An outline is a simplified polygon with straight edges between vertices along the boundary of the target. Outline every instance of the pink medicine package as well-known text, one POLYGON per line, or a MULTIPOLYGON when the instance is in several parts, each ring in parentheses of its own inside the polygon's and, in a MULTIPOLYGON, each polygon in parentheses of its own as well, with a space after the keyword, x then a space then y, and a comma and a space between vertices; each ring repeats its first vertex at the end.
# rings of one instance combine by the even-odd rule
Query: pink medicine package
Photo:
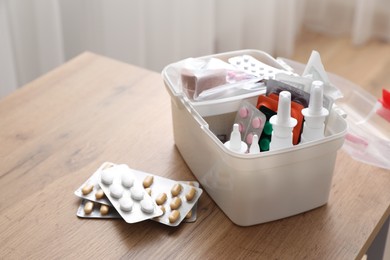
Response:
POLYGON ((239 125, 239 130, 241 134, 241 140, 245 142, 249 147, 252 143, 252 139, 255 134, 260 138, 264 125, 266 121, 266 116, 248 101, 243 101, 240 105, 234 123, 239 125))

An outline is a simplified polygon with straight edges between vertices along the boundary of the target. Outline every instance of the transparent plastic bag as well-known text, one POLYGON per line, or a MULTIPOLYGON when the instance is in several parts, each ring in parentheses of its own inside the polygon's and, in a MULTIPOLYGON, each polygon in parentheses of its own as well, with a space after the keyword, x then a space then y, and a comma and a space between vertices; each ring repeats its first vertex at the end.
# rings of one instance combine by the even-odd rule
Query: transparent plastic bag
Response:
MULTIPOLYGON (((381 108, 382 104, 373 96, 359 86, 339 76, 328 72, 326 74, 332 88, 328 89, 327 94, 335 99, 335 108, 341 114, 343 114, 348 124, 348 132, 346 136, 343 148, 350 156, 356 160, 372 165, 383 168, 390 169, 390 122, 378 115, 377 111, 381 108)), ((293 68, 296 73, 304 73, 305 65, 297 62, 282 58, 278 58, 293 68)))
POLYGON ((173 64, 170 69, 169 73, 176 86, 179 86, 181 92, 185 93, 188 98, 193 101, 202 101, 223 98, 257 91, 265 86, 261 83, 258 83, 261 79, 235 68, 230 64, 215 58, 209 58, 205 59, 201 58, 189 58, 173 64))

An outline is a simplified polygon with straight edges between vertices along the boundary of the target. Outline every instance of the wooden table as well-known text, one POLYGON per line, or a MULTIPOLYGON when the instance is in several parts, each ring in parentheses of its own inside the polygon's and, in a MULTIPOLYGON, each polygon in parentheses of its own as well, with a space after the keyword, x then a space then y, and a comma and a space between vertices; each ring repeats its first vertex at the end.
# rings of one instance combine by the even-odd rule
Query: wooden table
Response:
POLYGON ((329 202, 326 206, 295 216, 269 223, 248 227, 241 227, 232 223, 205 192, 199 200, 198 221, 173 228, 151 221, 134 224, 128 224, 121 220, 95 220, 78 218, 75 214, 80 202, 73 192, 105 161, 128 164, 132 168, 179 180, 195 180, 175 146, 173 138, 169 97, 159 74, 90 53, 85 53, 46 75, 36 80, 0 101, 0 259, 48 258, 53 259, 108 258, 167 259, 203 258, 310 259, 350 259, 361 258, 390 214, 390 172, 354 161, 343 150, 339 150, 329 202))

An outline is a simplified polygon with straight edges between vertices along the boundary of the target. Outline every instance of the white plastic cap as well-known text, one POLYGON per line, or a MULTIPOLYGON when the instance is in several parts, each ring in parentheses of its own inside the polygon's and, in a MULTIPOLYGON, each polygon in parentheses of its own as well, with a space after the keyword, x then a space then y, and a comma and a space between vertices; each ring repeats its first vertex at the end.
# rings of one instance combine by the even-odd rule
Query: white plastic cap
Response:
POLYGON ((310 93, 310 99, 308 108, 302 110, 302 114, 306 117, 309 116, 326 116, 329 114, 328 110, 323 107, 323 88, 324 84, 322 81, 316 80, 318 81, 313 81, 310 93))
POLYGON ((230 140, 225 143, 224 145, 231 150, 238 153, 242 153, 242 154, 246 152, 248 148, 246 143, 241 141, 241 135, 239 131, 239 126, 238 124, 234 124, 233 126, 233 130, 231 133, 230 140))
POLYGON ((259 139, 259 138, 256 134, 254 135, 253 136, 252 143, 250 147, 249 152, 251 154, 256 154, 260 153, 260 148, 258 143, 259 139))
POLYGON ((318 140, 324 138, 325 118, 330 113, 327 109, 323 107, 323 85, 324 85, 322 81, 313 81, 310 93, 310 97, 309 106, 301 111, 305 118, 305 121, 303 126, 303 130, 301 136, 301 143, 318 140))
POLYGON ((231 134, 230 141, 230 147, 231 149, 236 151, 241 149, 241 135, 239 131, 239 126, 238 124, 234 124, 233 126, 233 130, 231 134))
POLYGON ((271 117, 270 122, 272 125, 275 125, 283 127, 288 127, 293 128, 297 124, 297 120, 296 119, 291 117, 291 96, 290 92, 286 91, 282 91, 279 95, 278 108, 277 115, 275 115, 271 117))
POLYGON ((270 146, 270 150, 273 150, 285 148, 293 146, 292 139, 293 135, 292 134, 293 127, 295 127, 297 123, 296 119, 291 117, 291 96, 290 92, 286 91, 282 91, 279 95, 278 109, 277 114, 270 118, 270 123, 272 124, 273 128, 270 146))

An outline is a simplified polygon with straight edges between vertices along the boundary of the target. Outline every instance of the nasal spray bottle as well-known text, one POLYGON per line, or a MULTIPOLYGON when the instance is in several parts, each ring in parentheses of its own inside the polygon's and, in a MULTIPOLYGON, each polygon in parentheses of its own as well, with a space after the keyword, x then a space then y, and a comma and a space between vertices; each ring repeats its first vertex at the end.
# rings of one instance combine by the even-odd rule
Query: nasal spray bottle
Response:
POLYGON ((272 125, 273 129, 271 137, 270 151, 284 148, 293 147, 292 138, 293 136, 292 131, 294 127, 298 124, 296 119, 291 117, 291 93, 287 91, 282 91, 279 95, 278 107, 277 114, 270 118, 270 122, 272 125))
POLYGON ((259 154, 260 152, 260 148, 258 143, 259 141, 259 137, 255 134, 253 135, 252 144, 250 146, 249 150, 249 154, 259 154))
POLYGON ((234 152, 242 154, 245 154, 248 148, 247 144, 245 142, 241 141, 241 135, 239 131, 239 126, 238 124, 234 124, 233 126, 233 130, 231 133, 230 140, 224 143, 225 147, 226 147, 234 152))
POLYGON ((305 120, 301 137, 301 143, 318 140, 324 138, 324 132, 325 126, 324 122, 327 115, 328 117, 329 111, 323 107, 323 81, 313 81, 310 93, 310 97, 309 106, 301 111, 305 120))

